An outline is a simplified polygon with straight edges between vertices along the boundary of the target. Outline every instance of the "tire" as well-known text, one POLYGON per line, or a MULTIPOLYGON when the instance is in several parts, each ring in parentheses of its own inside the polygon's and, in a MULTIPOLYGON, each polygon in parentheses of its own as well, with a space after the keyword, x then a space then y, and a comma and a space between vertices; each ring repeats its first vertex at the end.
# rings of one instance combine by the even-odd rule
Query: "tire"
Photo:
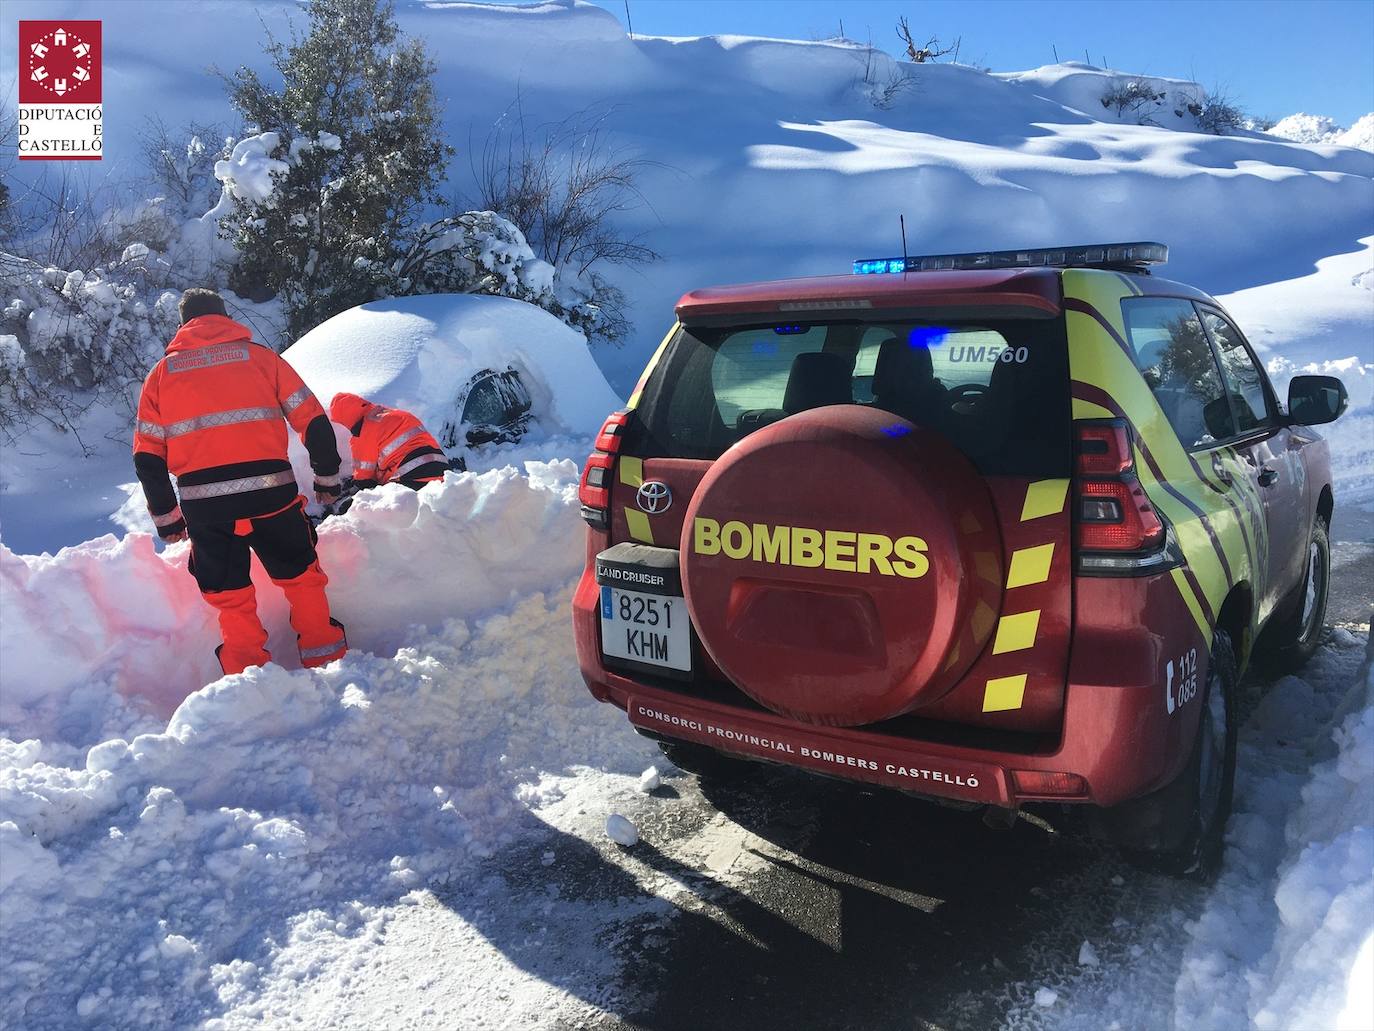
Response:
POLYGON ((1266 648, 1284 671, 1297 671, 1311 658, 1321 641, 1329 593, 1330 571, 1330 550, 1328 528, 1319 516, 1314 522, 1308 546, 1303 580, 1292 603, 1291 610, 1267 632, 1266 648))
POLYGON ((733 759, 709 747, 689 742, 658 740, 658 746, 667 759, 675 766, 700 778, 717 781, 725 779, 737 774, 746 765, 744 761, 733 759))
POLYGON ((1223 833, 1231 812, 1236 763, 1237 739, 1235 700, 1238 676, 1236 660, 1230 636, 1220 629, 1214 634, 1197 733, 1186 765, 1174 781, 1155 792, 1106 811, 1108 831, 1132 863, 1150 871, 1201 882, 1209 881, 1219 866, 1223 848, 1223 833))

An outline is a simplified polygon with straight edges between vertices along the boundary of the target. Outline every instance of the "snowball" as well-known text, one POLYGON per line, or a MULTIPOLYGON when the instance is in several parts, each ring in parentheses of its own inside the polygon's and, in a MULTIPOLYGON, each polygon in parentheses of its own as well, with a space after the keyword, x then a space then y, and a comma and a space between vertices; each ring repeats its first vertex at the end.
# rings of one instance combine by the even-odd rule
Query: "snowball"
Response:
POLYGON ((1042 987, 1036 990, 1034 999, 1036 1007, 1047 1008, 1051 1007, 1058 1001, 1058 993, 1050 988, 1042 987))
POLYGON ((619 814, 613 814, 607 819, 606 828, 606 834, 616 843, 626 847, 634 846, 640 840, 636 827, 626 818, 619 814))
POLYGON ((652 792, 661 786, 662 780, 660 772, 656 766, 651 766, 643 771, 639 779, 638 786, 640 791, 646 793, 652 792))
POLYGON ((1089 941, 1085 940, 1081 945, 1078 956, 1078 964, 1081 966, 1088 966, 1095 967, 1100 965, 1100 959, 1095 949, 1089 941))

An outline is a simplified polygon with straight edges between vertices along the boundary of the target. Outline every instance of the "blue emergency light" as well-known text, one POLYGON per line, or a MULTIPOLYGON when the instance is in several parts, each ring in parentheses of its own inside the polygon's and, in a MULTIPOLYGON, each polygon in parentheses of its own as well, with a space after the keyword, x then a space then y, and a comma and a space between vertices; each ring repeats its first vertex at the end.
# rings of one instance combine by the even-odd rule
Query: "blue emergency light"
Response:
POLYGON ((855 260, 852 272, 857 275, 945 270, 1007 269, 1045 267, 1068 268, 1072 267, 1099 268, 1148 274, 1150 266, 1167 263, 1169 247, 1159 242, 1133 242, 1022 250, 995 251, 855 260))

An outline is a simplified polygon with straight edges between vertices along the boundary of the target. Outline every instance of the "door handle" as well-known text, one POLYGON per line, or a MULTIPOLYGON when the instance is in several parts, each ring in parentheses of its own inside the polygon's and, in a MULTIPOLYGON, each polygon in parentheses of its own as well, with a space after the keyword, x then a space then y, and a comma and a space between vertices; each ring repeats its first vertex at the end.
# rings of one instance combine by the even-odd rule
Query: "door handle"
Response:
POLYGON ((1260 472, 1257 478, 1258 484, 1263 487, 1268 487, 1275 483, 1278 479, 1279 475, 1277 471, 1268 467, 1264 467, 1260 472))

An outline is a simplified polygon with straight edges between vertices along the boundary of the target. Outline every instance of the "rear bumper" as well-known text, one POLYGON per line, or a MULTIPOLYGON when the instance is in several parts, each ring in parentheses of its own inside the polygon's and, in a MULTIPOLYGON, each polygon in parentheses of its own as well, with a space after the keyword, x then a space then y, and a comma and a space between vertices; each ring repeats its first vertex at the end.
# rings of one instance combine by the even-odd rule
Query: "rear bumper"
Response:
MULTIPOLYGON (((1120 624, 1080 634, 1078 662, 1071 663, 1061 736, 1053 749, 1029 754, 912 739, 869 728, 828 727, 803 724, 769 712, 739 707, 691 695, 690 688, 674 689, 648 684, 605 667, 601 661, 597 585, 589 570, 573 595, 573 618, 580 668, 591 694, 626 711, 631 725, 654 734, 702 744, 723 751, 925 795, 1009 807, 1031 801, 1057 801, 1111 806, 1147 793, 1167 783, 1181 768, 1197 726, 1198 705, 1171 715, 1166 709, 1162 684, 1153 677, 1166 650, 1155 634, 1120 624), (1070 796, 1019 790, 1013 771, 1073 774, 1083 779, 1083 790, 1070 796), (1121 682, 1126 670, 1133 670, 1137 682, 1121 682)), ((1149 590, 1145 581, 1089 581, 1095 610, 1127 615, 1133 606, 1122 607, 1124 591, 1149 590)))

